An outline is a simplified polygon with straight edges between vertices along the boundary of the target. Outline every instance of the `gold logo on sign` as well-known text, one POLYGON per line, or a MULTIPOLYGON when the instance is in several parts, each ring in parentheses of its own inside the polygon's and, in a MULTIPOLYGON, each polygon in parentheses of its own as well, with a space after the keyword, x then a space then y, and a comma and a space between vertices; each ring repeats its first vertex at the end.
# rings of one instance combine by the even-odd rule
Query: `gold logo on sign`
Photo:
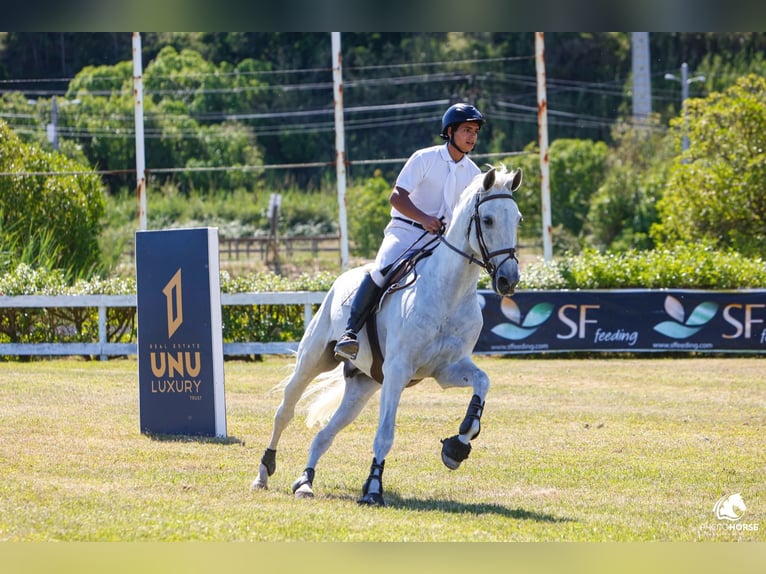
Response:
POLYGON ((168 337, 170 339, 183 322, 182 290, 181 287, 181 269, 180 267, 171 279, 162 290, 166 297, 168 337))

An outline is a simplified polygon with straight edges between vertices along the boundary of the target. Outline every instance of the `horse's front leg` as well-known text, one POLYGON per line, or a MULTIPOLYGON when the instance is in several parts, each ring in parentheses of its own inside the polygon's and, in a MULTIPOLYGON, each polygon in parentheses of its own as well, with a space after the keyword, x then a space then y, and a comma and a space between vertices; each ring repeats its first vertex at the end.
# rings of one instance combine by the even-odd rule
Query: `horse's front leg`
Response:
POLYGON ((458 430, 458 434, 442 439, 442 450, 441 455, 443 463, 451 470, 456 470, 469 455, 471 451, 471 441, 479 436, 481 428, 480 420, 484 410, 485 398, 489 388, 489 379, 485 372, 477 367, 470 358, 466 357, 439 372, 436 377, 437 381, 443 388, 454 387, 473 386, 474 393, 470 401, 464 418, 458 430))
POLYGON ((378 426, 374 441, 373 448, 374 455, 368 477, 363 485, 362 496, 357 503, 375 506, 385 506, 383 495, 382 475, 385 462, 385 458, 393 445, 396 415, 402 392, 410 378, 398 376, 394 373, 384 369, 384 382, 381 395, 378 426))

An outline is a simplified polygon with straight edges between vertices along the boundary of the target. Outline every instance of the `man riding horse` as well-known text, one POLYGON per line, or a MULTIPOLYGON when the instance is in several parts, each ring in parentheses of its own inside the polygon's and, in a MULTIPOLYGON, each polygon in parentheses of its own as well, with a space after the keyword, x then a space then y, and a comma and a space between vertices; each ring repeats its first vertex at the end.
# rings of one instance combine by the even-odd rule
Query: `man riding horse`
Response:
POLYGON ((334 349, 337 358, 355 360, 359 350, 358 333, 379 298, 385 283, 385 276, 390 267, 404 256, 417 250, 429 241, 428 235, 442 232, 449 224, 453 211, 462 191, 480 171, 468 155, 476 145, 479 131, 485 121, 484 116, 474 106, 464 103, 456 103, 443 114, 441 136, 447 143, 421 149, 413 153, 401 170, 389 199, 391 206, 391 220, 387 227, 372 270, 365 275, 352 301, 346 329, 334 349))

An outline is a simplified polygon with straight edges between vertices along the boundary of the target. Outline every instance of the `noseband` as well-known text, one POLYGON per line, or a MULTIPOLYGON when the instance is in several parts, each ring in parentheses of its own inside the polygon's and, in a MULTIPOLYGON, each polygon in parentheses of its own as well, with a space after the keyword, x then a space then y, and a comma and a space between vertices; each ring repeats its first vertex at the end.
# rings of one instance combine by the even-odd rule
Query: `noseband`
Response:
POLYGON ((489 196, 482 198, 477 194, 473 213, 468 226, 467 234, 470 234, 472 225, 476 222, 476 236, 481 254, 481 260, 477 259, 473 254, 469 254, 459 249, 447 241, 443 234, 439 236, 442 243, 443 243, 455 252, 468 259, 469 263, 475 263, 487 271, 492 278, 494 283, 496 270, 509 259, 513 259, 518 263, 515 248, 510 247, 490 252, 487 247, 482 230, 479 212, 479 207, 484 203, 496 199, 509 199, 513 200, 513 196, 508 193, 489 195, 489 196), (491 263, 492 258, 506 253, 506 258, 498 265, 491 263))

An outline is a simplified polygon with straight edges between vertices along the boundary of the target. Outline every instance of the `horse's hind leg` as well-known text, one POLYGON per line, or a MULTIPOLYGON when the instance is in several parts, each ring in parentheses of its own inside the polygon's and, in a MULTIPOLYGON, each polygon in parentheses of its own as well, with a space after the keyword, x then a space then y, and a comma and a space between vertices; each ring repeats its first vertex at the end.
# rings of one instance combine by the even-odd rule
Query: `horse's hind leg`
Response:
POLYGON ((313 483, 316 465, 323 454, 328 450, 337 434, 359 416, 364 407, 375 392, 380 389, 380 385, 367 375, 357 372, 354 376, 346 378, 343 397, 339 406, 325 427, 318 432, 311 444, 306 468, 303 473, 291 486, 296 498, 309 498, 314 496, 313 483))
POLYGON ((276 449, 282 433, 292 420, 294 416, 296 406, 306 388, 319 374, 332 370, 337 364, 334 355, 332 345, 327 344, 322 348, 314 348, 318 345, 309 343, 299 348, 296 366, 285 387, 282 401, 275 413, 273 429, 269 443, 260 461, 258 476, 251 485, 251 489, 268 489, 268 476, 272 476, 276 469, 276 449))
POLYGON ((467 357, 462 360, 448 367, 437 375, 437 382, 444 388, 460 386, 473 386, 474 392, 464 418, 458 430, 458 434, 442 440, 442 460, 445 465, 452 470, 456 470, 471 452, 471 440, 479 436, 481 428, 480 422, 484 407, 485 398, 489 388, 489 380, 487 375, 473 363, 471 359, 467 357))

